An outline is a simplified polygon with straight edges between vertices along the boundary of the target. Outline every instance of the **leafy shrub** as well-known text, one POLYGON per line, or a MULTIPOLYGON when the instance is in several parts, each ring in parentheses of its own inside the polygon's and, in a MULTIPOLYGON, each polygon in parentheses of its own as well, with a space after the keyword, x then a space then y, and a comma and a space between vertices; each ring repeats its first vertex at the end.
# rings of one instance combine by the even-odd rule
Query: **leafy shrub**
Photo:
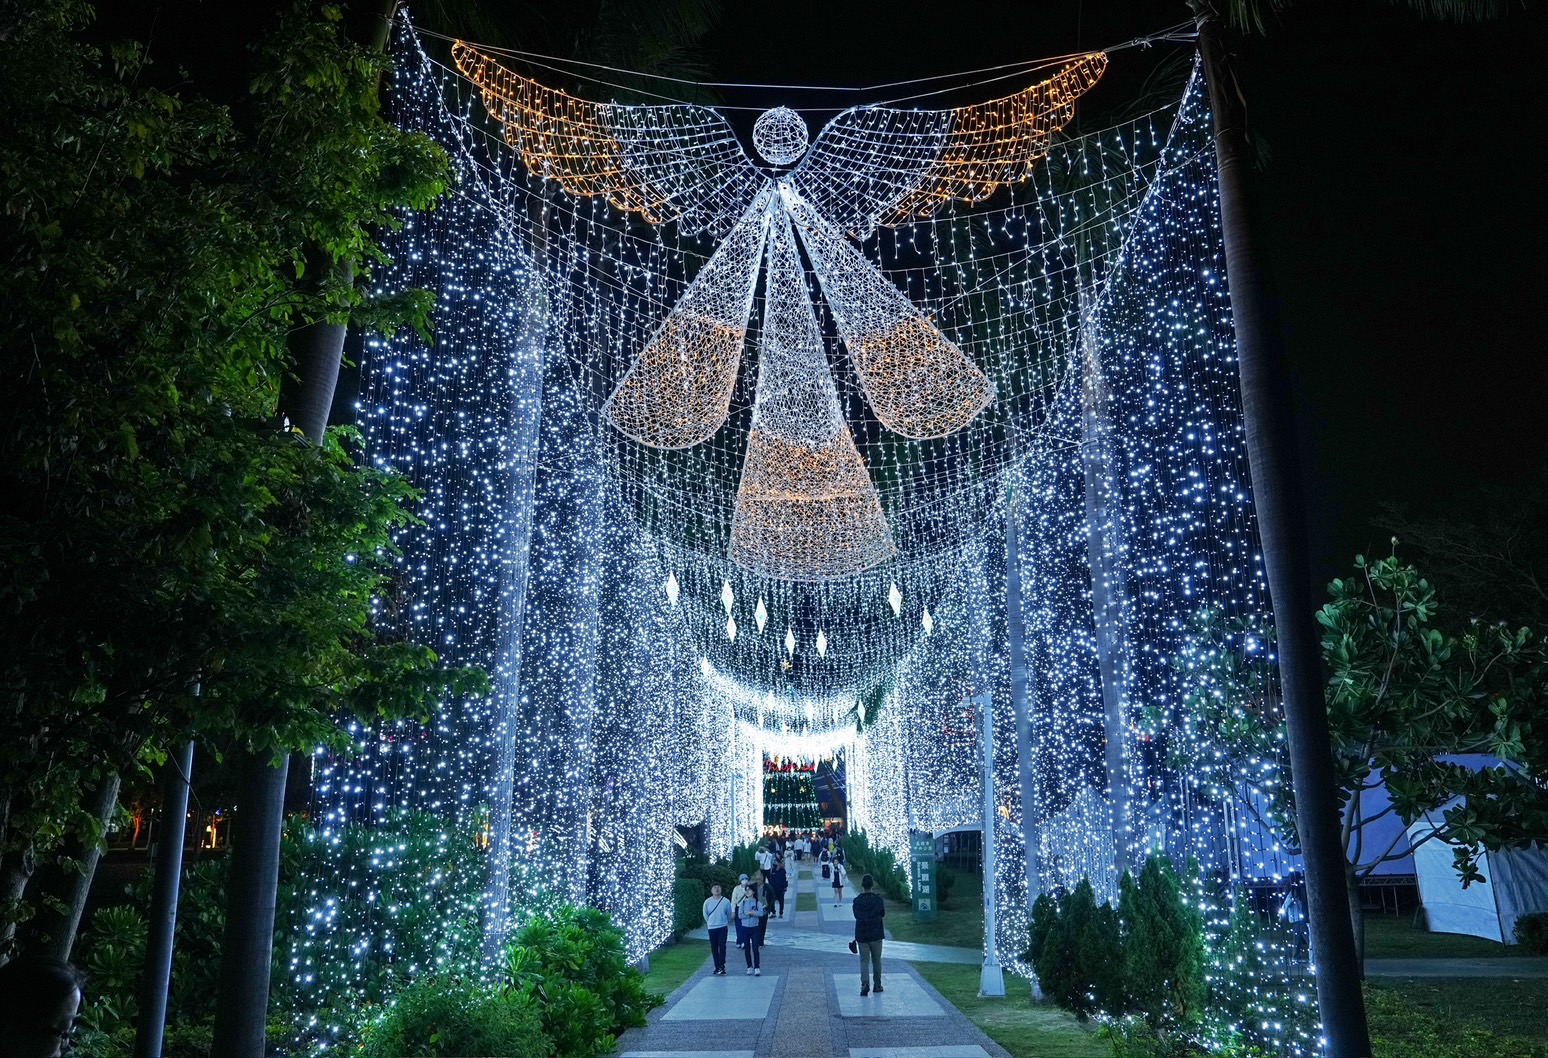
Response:
POLYGON ((361 1041, 360 1058, 419 1058, 423 1056, 451 1056, 478 1055, 493 1058, 542 1058, 555 1054, 553 1042, 544 1032, 538 999, 531 992, 508 987, 492 987, 470 980, 428 977, 412 983, 398 993, 389 1009, 366 1025, 361 1041))
MULTIPOLYGON (((210 1020, 210 999, 215 993, 226 920, 225 910, 229 875, 229 856, 201 860, 184 869, 180 884, 168 1005, 168 1025, 182 1025, 210 1020)), ((144 873, 126 889, 133 905, 148 908, 151 903, 156 873, 152 870, 144 873)), ((277 986, 284 976, 277 952, 273 985, 277 986)))
POLYGON ((675 939, 704 924, 703 909, 705 890, 702 882, 697 879, 687 878, 674 879, 673 890, 673 927, 672 934, 675 939))
POLYGON ((1534 912, 1517 917, 1513 932, 1517 942, 1527 954, 1538 955, 1548 955, 1548 912, 1534 912))
POLYGON ((82 933, 80 962, 91 980, 90 992, 81 1012, 82 1023, 87 1029, 111 1035, 123 1027, 130 1027, 131 1038, 146 953, 148 926, 145 916, 133 907, 117 906, 99 908, 91 917, 88 928, 82 933))
POLYGON ((692 878, 700 881, 707 897, 715 883, 721 885, 723 896, 731 897, 737 884, 739 872, 733 869, 729 860, 722 859, 712 863, 706 857, 692 854, 682 857, 677 864, 677 877, 682 878, 692 878))
POLYGON ((745 874, 752 876, 758 869, 754 846, 738 844, 733 850, 730 860, 733 875, 745 874))
POLYGON ((627 964, 622 933, 601 910, 563 905, 550 917, 533 919, 519 930, 506 952, 506 984, 534 996, 544 1030, 558 1053, 566 1058, 605 1054, 613 1048, 617 1033, 628 1027, 643 1026, 648 1011, 664 1001, 662 996, 646 992, 643 974, 627 964))
POLYGON ((1058 1004, 1084 1021, 1100 1011, 1115 1015, 1123 1010, 1123 962, 1118 913, 1106 902, 1098 908, 1089 879, 1083 879, 1070 896, 1056 903, 1042 895, 1034 905, 1032 957, 1043 989, 1058 1004))

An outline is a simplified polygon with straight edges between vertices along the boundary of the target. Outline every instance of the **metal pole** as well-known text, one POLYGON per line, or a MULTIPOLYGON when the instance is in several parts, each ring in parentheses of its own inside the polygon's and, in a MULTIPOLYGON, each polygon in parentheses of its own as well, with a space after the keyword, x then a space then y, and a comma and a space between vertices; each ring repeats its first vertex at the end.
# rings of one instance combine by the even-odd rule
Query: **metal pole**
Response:
POLYGON ((996 926, 994 893, 995 889, 995 805, 993 779, 993 763, 994 759, 992 699, 989 692, 984 692, 973 699, 983 717, 983 885, 985 916, 985 952, 981 972, 980 997, 1002 997, 1006 994, 1003 974, 995 953, 996 926))
POLYGON ((161 834, 155 860, 155 878, 149 917, 149 926, 141 992, 139 1021, 134 1048, 135 1058, 159 1058, 162 1054, 185 834, 194 743, 189 740, 169 759, 165 768, 161 834))

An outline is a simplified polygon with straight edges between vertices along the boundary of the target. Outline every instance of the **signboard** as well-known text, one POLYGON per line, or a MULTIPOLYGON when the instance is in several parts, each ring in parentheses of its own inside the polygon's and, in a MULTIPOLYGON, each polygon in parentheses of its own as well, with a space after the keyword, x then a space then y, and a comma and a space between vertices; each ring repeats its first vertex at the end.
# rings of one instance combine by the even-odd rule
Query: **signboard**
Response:
POLYGON ((926 832, 910 832, 911 865, 911 887, 914 918, 916 922, 934 922, 937 916, 937 899, 935 850, 933 834, 926 832))

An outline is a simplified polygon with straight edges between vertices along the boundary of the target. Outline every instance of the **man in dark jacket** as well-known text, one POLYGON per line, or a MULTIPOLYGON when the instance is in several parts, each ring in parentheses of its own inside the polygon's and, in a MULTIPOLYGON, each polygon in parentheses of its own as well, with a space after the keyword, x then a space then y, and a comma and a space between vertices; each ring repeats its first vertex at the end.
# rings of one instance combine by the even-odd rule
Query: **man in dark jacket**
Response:
POLYGON ((770 895, 770 911, 777 911, 777 917, 783 918, 785 898, 788 887, 788 875, 783 861, 777 861, 768 876, 768 884, 770 895))
POLYGON ((874 892, 874 878, 869 873, 861 879, 862 892, 853 901, 852 908, 856 924, 854 937, 860 960, 861 996, 867 996, 871 990, 871 976, 874 968, 875 991, 881 994, 884 990, 882 984, 881 959, 884 934, 883 920, 885 915, 885 904, 880 894, 874 892))

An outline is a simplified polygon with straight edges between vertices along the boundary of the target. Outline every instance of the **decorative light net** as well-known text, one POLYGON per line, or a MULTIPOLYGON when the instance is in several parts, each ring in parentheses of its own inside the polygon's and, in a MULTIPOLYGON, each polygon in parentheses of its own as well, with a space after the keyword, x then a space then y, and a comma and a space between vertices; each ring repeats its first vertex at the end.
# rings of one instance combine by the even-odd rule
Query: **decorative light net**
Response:
MULTIPOLYGON (((1208 119, 1197 77, 1175 103, 1094 131, 1071 132, 1071 108, 1107 60, 1078 56, 1035 74, 1035 87, 990 104, 948 111, 858 108, 835 117, 777 182, 752 166, 725 117, 704 107, 634 107, 583 101, 506 70, 477 48, 454 47, 456 69, 432 62, 408 35, 397 75, 398 120, 447 146, 460 179, 450 200, 397 233, 383 288, 430 287, 438 296, 435 345, 404 334, 369 349, 360 414, 374 460, 407 473, 425 492, 422 524, 401 533, 402 581, 379 605, 382 624, 492 673, 489 699, 450 703, 428 726, 359 732, 360 758, 318 761, 317 815, 331 832, 409 804, 486 827, 490 856, 481 935, 487 949, 543 891, 608 907, 624 925, 635 957, 670 933, 672 826, 700 828, 712 856, 760 833, 765 755, 836 756, 846 762, 851 823, 902 858, 910 829, 983 828, 982 694, 990 708, 999 960, 1019 969, 1030 898, 1090 877, 1102 893, 1152 849, 1199 862, 1198 903, 1211 915, 1210 973, 1230 1002, 1210 1015, 1219 1041, 1246 1034, 1269 1054, 1316 1051, 1300 967, 1269 937, 1246 965, 1231 956, 1220 929, 1250 882, 1281 878, 1294 859, 1255 811, 1282 776, 1277 758, 1227 764, 1183 704, 1208 683, 1189 662, 1219 649, 1264 650, 1270 632, 1247 474, 1208 119), (1247 628, 1223 647, 1200 636, 1194 617, 1211 609, 1247 628), (1025 717, 1010 683, 1018 664, 1026 672, 1025 717), (1024 638, 1024 658, 1010 657, 1012 622, 1024 638)), ((323 948, 369 949, 328 917, 360 878, 316 887, 317 921, 294 944, 294 987, 338 1009, 368 976, 322 978, 323 948)), ((1259 708, 1276 710, 1271 680, 1259 708)))

